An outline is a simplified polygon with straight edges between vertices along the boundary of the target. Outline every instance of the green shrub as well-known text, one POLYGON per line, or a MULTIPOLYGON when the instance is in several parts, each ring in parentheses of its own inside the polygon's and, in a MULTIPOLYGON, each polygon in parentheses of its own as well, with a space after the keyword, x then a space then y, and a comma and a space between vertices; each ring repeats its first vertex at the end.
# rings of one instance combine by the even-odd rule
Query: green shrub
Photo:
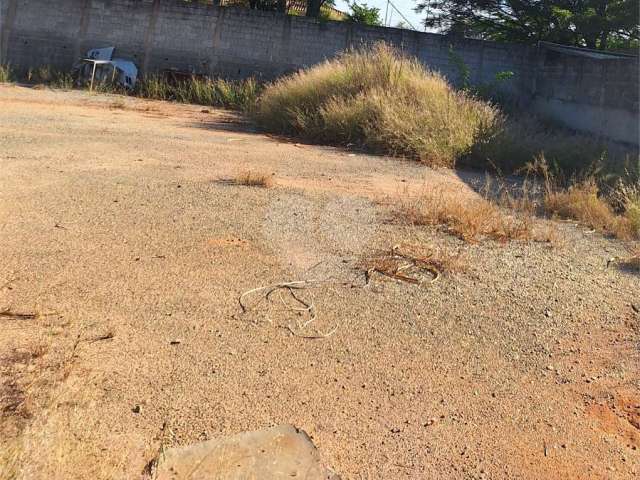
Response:
POLYGON ((416 61, 405 58, 383 43, 368 49, 345 53, 335 59, 281 79, 268 86, 259 99, 256 111, 257 120, 267 130, 301 137, 311 141, 345 145, 352 144, 385 154, 404 156, 422 161, 430 165, 453 166, 457 158, 469 152, 475 143, 491 130, 499 115, 495 108, 462 92, 457 92, 438 74, 428 71, 416 61))

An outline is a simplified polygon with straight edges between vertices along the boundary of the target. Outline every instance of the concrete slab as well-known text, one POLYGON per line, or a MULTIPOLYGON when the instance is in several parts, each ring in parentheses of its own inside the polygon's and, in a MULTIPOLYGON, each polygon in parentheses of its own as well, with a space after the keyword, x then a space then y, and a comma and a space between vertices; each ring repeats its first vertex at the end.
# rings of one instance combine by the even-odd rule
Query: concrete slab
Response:
POLYGON ((339 480, 338 476, 321 464, 319 453, 306 433, 289 424, 253 432, 244 432, 233 436, 216 439, 184 447, 168 449, 158 465, 157 480, 247 480, 251 479, 268 480, 290 479, 294 478, 308 480, 339 480))

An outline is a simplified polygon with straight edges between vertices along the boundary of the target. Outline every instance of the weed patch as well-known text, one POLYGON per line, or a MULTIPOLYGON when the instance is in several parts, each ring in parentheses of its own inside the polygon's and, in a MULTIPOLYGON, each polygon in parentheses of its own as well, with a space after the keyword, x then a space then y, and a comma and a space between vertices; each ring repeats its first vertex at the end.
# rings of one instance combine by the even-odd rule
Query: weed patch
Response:
POLYGON ((622 214, 617 214, 610 202, 601 193, 595 179, 591 178, 570 185, 567 189, 560 189, 548 185, 544 196, 544 208, 547 213, 565 219, 575 220, 602 233, 608 234, 621 239, 629 239, 640 238, 640 234, 637 199, 633 197, 624 200, 626 211, 622 214))
POLYGON ((638 247, 631 255, 621 260, 620 264, 623 268, 640 273, 640 247, 638 247))
POLYGON ((444 227, 447 232, 467 242, 477 242, 486 238, 504 242, 511 240, 528 240, 534 238, 533 218, 529 212, 514 210, 506 212, 495 202, 490 199, 463 192, 437 188, 423 192, 418 196, 405 195, 395 204, 393 214, 395 219, 401 222, 419 226, 437 226, 444 227))
POLYGON ((258 102, 256 113, 259 123, 268 130, 304 138, 314 142, 344 145, 354 144, 372 151, 416 159, 433 166, 453 166, 457 158, 467 153, 472 147, 496 121, 498 113, 493 107, 462 92, 455 91, 439 74, 428 71, 417 61, 405 58, 383 43, 370 49, 345 53, 335 59, 284 78, 266 87, 258 102))
POLYGON ((47 65, 35 68, 31 68, 27 71, 25 80, 29 83, 39 84, 48 86, 52 88, 67 89, 72 89, 74 86, 74 79, 72 74, 59 70, 47 65))
POLYGON ((273 179, 271 175, 265 173, 250 171, 245 171, 240 173, 235 177, 234 182, 235 184, 239 185, 255 187, 269 188, 273 186, 273 179))
POLYGON ((172 81, 159 76, 148 76, 137 83, 134 94, 144 98, 173 101, 248 111, 252 109, 255 104, 261 88, 259 84, 252 78, 239 81, 233 81, 194 76, 188 79, 172 81))
POLYGON ((583 176, 598 171, 602 177, 622 174, 621 168, 634 160, 638 155, 637 151, 614 145, 592 137, 574 132, 532 116, 527 112, 513 112, 508 116, 500 116, 497 120, 480 140, 474 143, 469 153, 462 158, 460 164, 474 168, 489 169, 497 169, 501 172, 508 173, 518 172, 540 158, 544 158, 547 164, 559 175, 567 177, 578 174, 583 176))

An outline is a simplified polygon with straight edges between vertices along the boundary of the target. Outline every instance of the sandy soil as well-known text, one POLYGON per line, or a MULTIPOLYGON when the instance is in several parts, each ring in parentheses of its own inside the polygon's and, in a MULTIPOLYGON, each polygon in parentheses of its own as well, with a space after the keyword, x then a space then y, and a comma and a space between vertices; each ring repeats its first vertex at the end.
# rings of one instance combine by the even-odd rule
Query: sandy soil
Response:
POLYGON ((345 479, 413 478, 418 479, 631 479, 640 476, 640 331, 640 276, 607 266, 607 259, 624 254, 624 245, 571 224, 556 224, 565 246, 525 243, 467 245, 438 231, 394 224, 382 199, 438 185, 469 191, 474 175, 430 170, 410 162, 293 143, 259 134, 235 115, 196 107, 0 85, 0 310, 40 314, 35 318, 0 318, 0 476, 23 478, 137 478, 161 445, 177 445, 288 422, 309 432, 326 462, 345 479), (358 262, 362 255, 403 242, 444 246, 464 252, 467 270, 418 287, 376 277, 366 288, 358 262), (243 314, 237 299, 244 292, 276 282, 317 280, 296 294, 315 308, 314 322, 285 289, 265 300, 258 291, 244 297, 251 308, 243 314), (247 168, 272 174, 277 186, 268 189, 237 186, 226 180, 247 168))

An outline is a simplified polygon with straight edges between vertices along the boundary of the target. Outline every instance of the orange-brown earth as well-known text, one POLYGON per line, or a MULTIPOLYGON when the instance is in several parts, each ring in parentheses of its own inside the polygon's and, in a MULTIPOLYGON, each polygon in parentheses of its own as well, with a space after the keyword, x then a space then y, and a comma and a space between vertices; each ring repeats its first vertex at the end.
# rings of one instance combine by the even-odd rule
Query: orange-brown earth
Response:
POLYGON ((624 255, 624 245, 568 223, 554 224, 564 241, 560 247, 531 242, 465 244, 436 229, 401 225, 391 219, 389 204, 408 191, 448 187, 473 196, 473 173, 432 170, 411 162, 292 143, 255 132, 249 124, 232 114, 183 105, 0 85, 0 313, 0 478, 138 478, 161 446, 179 445, 281 423, 292 423, 310 433, 324 460, 344 478, 631 479, 640 476, 639 314, 640 276, 606 264, 609 258, 624 255), (368 254, 403 242, 462 251, 467 269, 418 286, 375 275, 366 287, 359 260, 368 254), (248 170, 272 174, 276 185, 269 189, 243 187, 224 180, 248 170), (249 309, 244 314, 237 300, 243 293, 269 284, 312 280, 294 293, 316 313, 313 318, 289 290, 255 291, 243 297, 249 309))

